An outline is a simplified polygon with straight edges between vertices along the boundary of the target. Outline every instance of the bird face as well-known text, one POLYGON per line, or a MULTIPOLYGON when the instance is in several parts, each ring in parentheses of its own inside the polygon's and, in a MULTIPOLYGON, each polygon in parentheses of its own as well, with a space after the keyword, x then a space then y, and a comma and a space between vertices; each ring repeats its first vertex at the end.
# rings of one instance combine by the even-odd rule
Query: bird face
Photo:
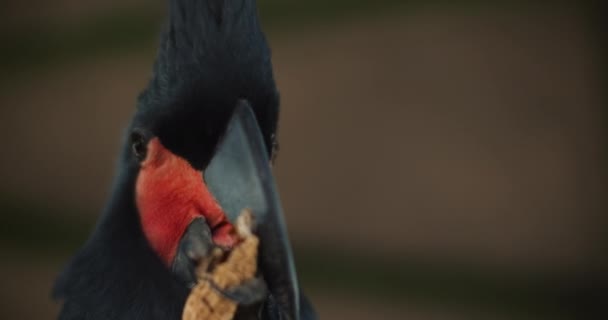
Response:
MULTIPOLYGON (((148 243, 159 258, 169 267, 188 285, 193 285, 196 261, 206 255, 213 245, 229 250, 236 242, 235 230, 221 205, 227 205, 229 209, 233 207, 238 194, 220 204, 205 181, 206 169, 214 156, 218 145, 226 136, 225 132, 232 112, 238 103, 217 108, 208 107, 200 108, 182 108, 162 109, 157 114, 154 109, 144 109, 135 116, 128 141, 129 147, 128 160, 136 170, 134 190, 135 203, 141 228, 148 243)), ((270 154, 273 147, 266 147, 265 141, 260 141, 265 160, 270 154)), ((271 140, 276 123, 271 121, 266 131, 271 134, 264 135, 271 140)), ((258 123, 256 114, 253 121, 258 123)))
MULTIPOLYGON (((196 282, 194 271, 197 259, 204 258, 210 251, 209 245, 231 248, 238 242, 232 222, 244 207, 251 209, 259 222, 258 231, 262 246, 259 264, 272 294, 286 306, 288 314, 298 314, 298 287, 293 260, 279 199, 270 168, 269 152, 256 115, 246 101, 240 99, 228 121, 217 134, 217 144, 212 148, 198 148, 212 151, 208 153, 197 153, 171 150, 167 145, 182 146, 210 139, 185 139, 178 141, 172 140, 179 136, 173 136, 162 130, 150 131, 135 129, 131 135, 131 155, 138 163, 138 171, 135 182, 135 200, 143 233, 154 251, 186 285, 191 286, 196 282), (203 165, 191 159, 202 161, 203 165)), ((197 148, 195 143, 189 148, 197 148)))

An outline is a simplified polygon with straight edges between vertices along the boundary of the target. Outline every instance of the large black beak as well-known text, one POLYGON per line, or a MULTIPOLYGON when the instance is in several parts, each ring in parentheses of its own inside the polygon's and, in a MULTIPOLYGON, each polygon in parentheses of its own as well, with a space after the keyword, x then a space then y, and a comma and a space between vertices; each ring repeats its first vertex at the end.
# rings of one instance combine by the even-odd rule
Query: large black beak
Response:
POLYGON ((259 266, 271 293, 281 307, 284 314, 293 320, 299 319, 299 290, 295 266, 284 220, 283 212, 261 132, 254 114, 247 102, 241 100, 236 108, 213 158, 205 171, 204 179, 209 188, 233 223, 243 208, 250 208, 255 215, 260 245, 259 266))

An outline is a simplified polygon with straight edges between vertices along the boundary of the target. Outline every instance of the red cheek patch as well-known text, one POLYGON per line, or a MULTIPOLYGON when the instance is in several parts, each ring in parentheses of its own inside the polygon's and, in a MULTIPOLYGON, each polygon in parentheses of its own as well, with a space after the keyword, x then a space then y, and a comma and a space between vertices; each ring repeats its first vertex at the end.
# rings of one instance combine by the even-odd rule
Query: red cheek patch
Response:
POLYGON ((197 217, 203 216, 212 230, 214 241, 220 246, 231 247, 235 242, 233 227, 227 219, 223 211, 204 183, 202 172, 196 170, 184 159, 172 153, 162 145, 158 138, 152 138, 148 144, 146 159, 142 162, 136 185, 136 203, 139 211, 142 228, 151 246, 168 266, 172 263, 180 240, 188 225, 197 217))

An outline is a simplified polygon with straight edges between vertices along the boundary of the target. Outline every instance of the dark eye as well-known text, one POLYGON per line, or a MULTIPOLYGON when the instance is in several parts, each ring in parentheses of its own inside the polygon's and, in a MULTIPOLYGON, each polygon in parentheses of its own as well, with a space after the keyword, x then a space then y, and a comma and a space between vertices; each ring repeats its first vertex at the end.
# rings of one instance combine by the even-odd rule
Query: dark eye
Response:
POLYGON ((131 149, 135 157, 140 161, 141 161, 145 158, 146 154, 146 145, 144 135, 138 132, 133 132, 131 135, 131 149))

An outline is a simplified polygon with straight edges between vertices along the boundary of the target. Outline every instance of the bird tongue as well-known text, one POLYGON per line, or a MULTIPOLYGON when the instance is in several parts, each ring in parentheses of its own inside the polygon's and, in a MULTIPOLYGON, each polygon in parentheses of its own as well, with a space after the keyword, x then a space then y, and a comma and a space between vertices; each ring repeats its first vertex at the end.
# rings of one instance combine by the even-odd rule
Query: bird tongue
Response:
POLYGON ((241 100, 235 109, 222 140, 204 174, 206 184, 223 209, 230 221, 234 223, 242 210, 246 208, 251 209, 256 219, 257 233, 261 241, 259 265, 270 291, 289 319, 297 320, 299 312, 299 292, 295 266, 284 220, 283 212, 270 167, 270 163, 262 136, 254 114, 247 102, 241 100))
POLYGON ((229 224, 223 224, 219 226, 212 229, 213 242, 217 245, 223 248, 232 248, 238 241, 235 235, 234 229, 233 225, 229 224))

